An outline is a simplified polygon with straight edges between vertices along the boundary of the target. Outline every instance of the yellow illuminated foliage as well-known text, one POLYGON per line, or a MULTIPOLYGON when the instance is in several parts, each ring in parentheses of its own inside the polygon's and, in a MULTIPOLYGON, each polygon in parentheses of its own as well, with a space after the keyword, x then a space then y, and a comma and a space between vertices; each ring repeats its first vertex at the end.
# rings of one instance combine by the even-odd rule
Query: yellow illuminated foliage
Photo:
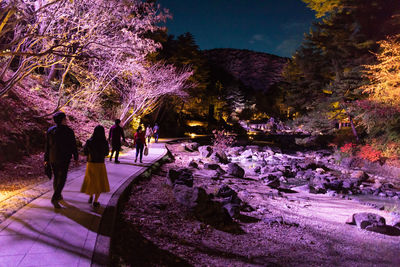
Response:
POLYGON ((308 7, 316 12, 316 18, 320 18, 333 11, 337 8, 341 6, 341 0, 301 0, 306 3, 308 7))
POLYGON ((377 54, 378 63, 374 65, 367 65, 365 74, 371 82, 363 88, 365 93, 369 94, 370 99, 379 103, 388 104, 392 106, 400 106, 400 35, 397 36, 388 38, 388 39, 380 42, 381 52, 377 54))

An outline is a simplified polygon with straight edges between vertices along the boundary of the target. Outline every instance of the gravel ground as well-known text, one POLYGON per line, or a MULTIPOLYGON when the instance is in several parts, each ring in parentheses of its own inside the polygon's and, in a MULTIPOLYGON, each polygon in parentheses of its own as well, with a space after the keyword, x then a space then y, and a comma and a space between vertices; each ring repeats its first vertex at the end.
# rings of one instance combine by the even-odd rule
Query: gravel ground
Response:
POLYGON ((117 225, 114 265, 149 266, 320 266, 400 266, 400 236, 388 236, 362 230, 344 223, 355 212, 373 212, 385 217, 388 224, 393 220, 391 213, 380 211, 351 200, 307 193, 283 193, 267 187, 258 180, 246 176, 247 179, 229 178, 211 179, 206 172, 195 175, 194 185, 204 187, 208 193, 215 193, 223 185, 228 185, 238 193, 240 198, 255 209, 251 212, 241 212, 241 216, 234 221, 243 231, 239 234, 218 230, 197 220, 190 211, 176 202, 171 187, 165 182, 169 168, 187 167, 188 160, 198 156, 198 152, 184 152, 180 144, 169 146, 176 159, 173 163, 165 164, 160 171, 148 180, 140 182, 133 190, 117 225))

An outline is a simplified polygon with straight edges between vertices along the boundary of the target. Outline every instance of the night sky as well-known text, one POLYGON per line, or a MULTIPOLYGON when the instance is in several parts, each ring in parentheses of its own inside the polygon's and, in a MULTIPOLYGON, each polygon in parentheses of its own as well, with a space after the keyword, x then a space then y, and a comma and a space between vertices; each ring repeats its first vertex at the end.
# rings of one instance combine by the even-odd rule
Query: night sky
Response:
POLYGON ((180 0, 159 0, 158 2, 164 7, 169 9, 173 16, 173 19, 168 21, 166 25, 169 30, 169 34, 178 35, 188 32, 192 33, 201 49, 224 48, 233 48, 246 49, 290 57, 302 41, 305 32, 308 32, 312 21, 314 20, 314 15, 313 11, 309 10, 301 0, 180 0))

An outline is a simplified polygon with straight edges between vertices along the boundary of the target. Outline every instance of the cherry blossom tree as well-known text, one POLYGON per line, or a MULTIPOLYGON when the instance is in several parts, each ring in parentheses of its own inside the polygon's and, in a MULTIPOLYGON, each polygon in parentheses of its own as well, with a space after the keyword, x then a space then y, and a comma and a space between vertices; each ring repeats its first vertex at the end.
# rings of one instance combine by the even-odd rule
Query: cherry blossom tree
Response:
POLYGON ((135 117, 141 117, 153 111, 160 103, 163 96, 174 95, 183 97, 186 96, 184 89, 196 86, 187 80, 194 72, 188 67, 184 67, 178 70, 174 66, 163 63, 156 63, 158 64, 143 65, 139 71, 133 72, 128 71, 125 75, 125 85, 122 92, 122 102, 120 114, 120 118, 123 125, 127 124, 135 117))
MULTIPOLYGON (((133 57, 138 61, 143 60, 147 54, 158 48, 159 44, 150 39, 143 37, 145 33, 160 29, 156 24, 168 18, 168 14, 153 3, 145 2, 138 0, 93 0, 87 1, 79 0, 33 0, 28 4, 21 0, 6 0, 1 2, 1 12, 6 15, 0 24, 3 29, 0 36, 4 40, 8 40, 7 46, 3 47, 0 56, 3 60, 3 68, 0 77, 1 82, 0 96, 12 89, 17 83, 38 68, 50 68, 56 64, 63 66, 64 71, 59 89, 59 94, 64 95, 63 81, 67 74, 78 64, 84 62, 88 64, 94 59, 105 62, 128 56, 133 57), (18 67, 8 78, 5 74, 11 63, 18 61, 18 67), (14 20, 6 17, 15 16, 14 20), (9 32, 12 25, 13 31, 9 32)), ((62 104, 59 100, 58 107, 62 104)))

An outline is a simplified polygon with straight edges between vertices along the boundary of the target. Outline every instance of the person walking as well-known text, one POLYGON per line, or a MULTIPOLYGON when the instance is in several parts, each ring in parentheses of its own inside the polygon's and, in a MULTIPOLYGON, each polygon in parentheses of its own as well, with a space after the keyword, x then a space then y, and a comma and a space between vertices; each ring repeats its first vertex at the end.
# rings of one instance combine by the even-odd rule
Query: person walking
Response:
POLYGON ((84 154, 87 155, 87 163, 85 175, 83 183, 81 187, 81 192, 89 195, 89 203, 93 203, 93 207, 97 208, 101 205, 98 201, 100 194, 104 192, 109 192, 110 188, 105 164, 104 159, 109 153, 109 148, 108 143, 106 139, 104 127, 100 125, 96 126, 92 135, 90 139, 89 138, 84 146, 84 154), (94 201, 92 200, 94 195, 94 201))
POLYGON ((110 128, 108 141, 110 142, 112 147, 112 151, 110 157, 110 161, 112 161, 112 158, 115 151, 115 163, 121 163, 118 159, 120 150, 121 150, 121 137, 125 143, 126 142, 124 133, 123 129, 120 125, 121 120, 117 119, 116 119, 114 125, 110 128))
POLYGON ((54 175, 53 186, 54 192, 51 201, 54 207, 58 209, 61 208, 59 201, 63 199, 62 193, 67 177, 68 170, 72 156, 73 156, 77 165, 79 158, 76 143, 75 135, 72 129, 67 126, 67 121, 65 113, 61 112, 54 113, 53 119, 56 125, 49 128, 46 134, 45 152, 44 159, 46 167, 49 163, 54 175))
POLYGON ((151 127, 149 126, 147 126, 146 129, 145 135, 147 139, 147 143, 150 144, 151 138, 153 134, 153 131, 151 127))
POLYGON ((155 123, 155 126, 153 128, 153 134, 155 141, 156 144, 158 142, 159 134, 159 127, 157 123, 155 123))
POLYGON ((138 155, 140 155, 140 163, 142 163, 143 152, 144 146, 147 146, 146 141, 145 134, 146 133, 142 131, 142 126, 139 126, 134 136, 134 145, 136 149, 136 155, 135 162, 137 162, 138 155))

